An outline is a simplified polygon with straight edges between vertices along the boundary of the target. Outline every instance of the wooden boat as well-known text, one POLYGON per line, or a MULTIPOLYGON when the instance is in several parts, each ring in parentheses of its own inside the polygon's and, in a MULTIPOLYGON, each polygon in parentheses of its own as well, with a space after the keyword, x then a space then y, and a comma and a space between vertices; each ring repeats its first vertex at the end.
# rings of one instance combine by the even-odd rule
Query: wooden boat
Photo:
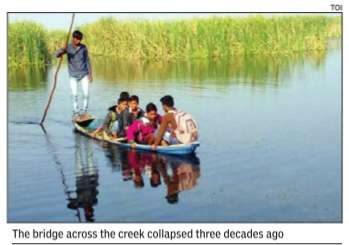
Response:
POLYGON ((117 145, 121 147, 130 148, 142 151, 151 151, 155 151, 159 153, 177 155, 185 155, 194 153, 197 148, 198 148, 200 144, 199 142, 195 142, 188 144, 179 144, 167 146, 159 146, 154 150, 150 145, 136 144, 131 145, 127 142, 125 138, 119 138, 113 139, 109 137, 104 133, 99 134, 95 136, 91 136, 91 134, 100 124, 101 126, 102 120, 91 118, 85 121, 73 122, 76 131, 86 136, 102 141, 117 145))

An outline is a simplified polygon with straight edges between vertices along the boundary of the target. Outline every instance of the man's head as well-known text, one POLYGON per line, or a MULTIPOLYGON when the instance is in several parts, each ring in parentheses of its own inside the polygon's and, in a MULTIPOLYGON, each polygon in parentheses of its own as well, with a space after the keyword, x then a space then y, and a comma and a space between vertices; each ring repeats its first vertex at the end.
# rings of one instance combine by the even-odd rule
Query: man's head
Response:
POLYGON ((77 46, 78 45, 80 44, 83 37, 83 35, 79 30, 75 30, 72 34, 72 41, 73 45, 77 46))
POLYGON ((166 198, 168 202, 168 203, 172 204, 177 203, 179 198, 178 199, 179 187, 178 185, 179 183, 177 178, 173 178, 175 179, 171 181, 167 184, 167 194, 166 198))
POLYGON ((119 96, 119 98, 121 98, 129 100, 130 95, 129 94, 127 91, 122 91, 119 96))
POLYGON ((125 98, 121 98, 121 97, 119 98, 117 104, 118 102, 118 107, 119 111, 123 111, 127 108, 128 104, 128 100, 125 98))
POLYGON ((147 104, 146 108, 146 112, 147 118, 151 121, 155 120, 157 116, 157 108, 155 104, 154 103, 150 103, 148 104, 147 104))
POLYGON ((164 111, 167 112, 171 109, 173 109, 174 105, 174 100, 172 96, 170 95, 167 95, 163 96, 160 100, 160 101, 162 104, 164 111))
POLYGON ((174 204, 178 203, 179 198, 178 197, 178 193, 172 193, 174 194, 170 194, 166 196, 167 202, 170 204, 174 204))
POLYGON ((128 106, 129 104, 129 108, 133 111, 136 111, 138 109, 139 101, 139 97, 136 95, 132 95, 129 99, 128 106))

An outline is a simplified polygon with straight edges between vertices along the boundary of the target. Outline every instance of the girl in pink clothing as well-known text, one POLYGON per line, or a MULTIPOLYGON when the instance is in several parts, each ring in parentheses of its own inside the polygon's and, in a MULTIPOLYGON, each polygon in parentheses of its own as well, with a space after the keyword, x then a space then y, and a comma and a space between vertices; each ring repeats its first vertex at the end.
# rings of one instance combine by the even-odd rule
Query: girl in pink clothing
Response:
POLYGON ((155 140, 154 134, 158 127, 161 121, 161 117, 157 112, 156 104, 150 103, 146 106, 146 116, 138 120, 136 120, 128 127, 127 132, 127 138, 128 142, 132 144, 136 143, 141 144, 153 144, 155 140))

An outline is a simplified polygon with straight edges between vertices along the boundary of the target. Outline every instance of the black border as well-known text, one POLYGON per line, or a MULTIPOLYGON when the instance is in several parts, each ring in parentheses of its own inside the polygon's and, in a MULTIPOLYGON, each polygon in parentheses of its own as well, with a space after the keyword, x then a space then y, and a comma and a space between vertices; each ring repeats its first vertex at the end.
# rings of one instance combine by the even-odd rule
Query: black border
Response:
MULTIPOLYGON (((81 224, 74 221, 62 222, 31 222, 27 221, 19 222, 13 222, 9 221, 9 193, 8 189, 9 183, 9 177, 8 146, 9 138, 8 129, 9 125, 8 120, 9 105, 8 96, 9 91, 8 88, 8 60, 9 42, 8 38, 9 24, 9 14, 66 14, 70 13, 83 14, 154 14, 340 14, 341 20, 341 216, 339 221, 276 221, 258 221, 254 222, 248 221, 240 221, 236 222, 232 221, 211 221, 199 222, 195 221, 189 222, 177 221, 173 222, 167 221, 158 222, 156 221, 152 222, 140 221, 137 222, 133 221, 119 222, 121 221, 109 222, 96 222, 93 224, 172 224, 246 224, 343 224, 343 149, 343 55, 343 41, 344 37, 343 33, 344 29, 343 11, 308 12, 294 12, 296 11, 288 12, 247 12, 213 11, 215 12, 208 11, 200 12, 202 11, 174 12, 170 11, 160 12, 155 11, 145 12, 142 11, 108 12, 33 12, 27 11, 21 12, 15 12, 9 11, 6 13, 7 17, 7 45, 6 49, 7 85, 6 101, 7 105, 6 108, 7 112, 6 114, 7 118, 6 127, 6 141, 7 148, 6 152, 7 168, 7 191, 6 196, 7 200, 6 205, 6 223, 9 224, 81 224)), ((28 243, 12 243, 15 244, 30 244, 28 243)), ((281 244, 296 244, 294 243, 278 243, 281 244)), ((326 243, 329 244, 342 244, 340 243, 326 243)), ((313 243, 317 245, 322 243, 313 243)), ((301 243, 304 244, 312 244, 310 243, 301 243)), ((104 243, 96 243, 100 245, 104 243)), ((88 223, 81 223, 86 224, 88 223)))

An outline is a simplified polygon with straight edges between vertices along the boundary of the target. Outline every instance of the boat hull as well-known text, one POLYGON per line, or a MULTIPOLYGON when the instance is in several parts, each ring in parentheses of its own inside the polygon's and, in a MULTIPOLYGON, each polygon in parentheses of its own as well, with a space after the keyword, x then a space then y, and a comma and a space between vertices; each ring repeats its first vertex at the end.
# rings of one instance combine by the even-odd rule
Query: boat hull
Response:
POLYGON ((93 119, 89 122, 84 122, 82 123, 74 122, 74 126, 76 131, 84 135, 97 140, 106 142, 120 146, 120 147, 134 149, 140 151, 149 151, 156 152, 164 154, 179 155, 186 155, 195 153, 196 149, 200 146, 200 142, 194 142, 190 144, 179 144, 167 146, 158 146, 155 150, 149 145, 135 144, 131 146, 131 144, 126 143, 124 138, 112 139, 108 139, 101 137, 103 136, 98 136, 92 137, 90 133, 94 131, 102 121, 93 119))

